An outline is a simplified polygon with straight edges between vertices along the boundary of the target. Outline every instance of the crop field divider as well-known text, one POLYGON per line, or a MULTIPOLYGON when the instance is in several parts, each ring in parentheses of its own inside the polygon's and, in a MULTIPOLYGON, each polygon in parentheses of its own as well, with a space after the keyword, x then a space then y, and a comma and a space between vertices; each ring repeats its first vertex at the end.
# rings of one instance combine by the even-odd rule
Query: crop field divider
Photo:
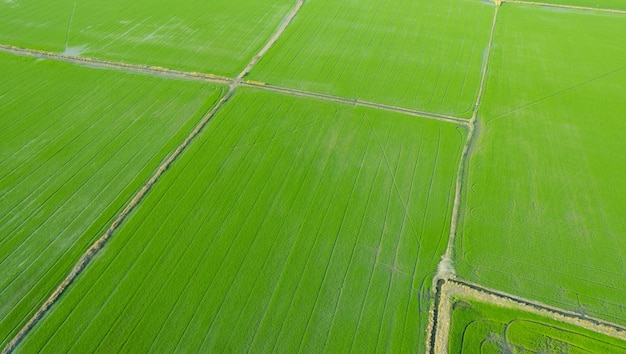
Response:
MULTIPOLYGON (((417 117, 437 120, 464 126, 469 126, 471 121, 465 118, 457 117, 384 104, 356 99, 308 91, 270 85, 262 82, 242 80, 252 68, 249 64, 236 79, 207 73, 191 72, 153 66, 132 64, 63 54, 0 44, 0 51, 14 55, 55 60, 86 67, 115 70, 151 76, 190 80, 210 83, 243 86, 300 97, 313 98, 320 100, 373 108, 386 111, 405 114, 417 117)), ((252 60, 256 63, 269 48, 265 46, 252 60)), ((280 30, 284 32, 285 26, 281 26, 280 30)), ((278 38, 273 38, 274 43, 278 38)))
POLYGON ((172 69, 154 66, 133 64, 70 55, 59 53, 31 49, 27 49, 14 46, 0 44, 0 52, 10 53, 8 54, 61 61, 82 66, 94 68, 118 70, 126 72, 154 76, 178 79, 183 79, 222 84, 229 84, 233 82, 233 79, 216 75, 196 72, 188 72, 172 69))
POLYGON ((448 243, 445 252, 440 261, 436 274, 433 278, 432 290, 435 294, 435 300, 430 310, 428 327, 427 331, 428 335, 426 346, 427 352, 432 353, 447 352, 447 336, 448 332, 445 333, 445 338, 441 339, 441 330, 442 326, 448 331, 450 327, 450 318, 449 313, 442 318, 440 312, 442 299, 444 290, 443 286, 446 281, 456 278, 456 272, 454 268, 453 261, 454 246, 461 206, 462 190, 465 174, 468 169, 469 163, 469 158, 472 146, 476 143, 475 132, 478 128, 477 117, 486 81, 488 66, 497 20, 499 10, 501 2, 496 0, 494 13, 490 36, 482 69, 480 85, 479 90, 468 127, 468 133, 457 171, 457 175, 455 188, 455 192, 448 243))
POLYGON ((551 3, 535 2, 519 0, 497 0, 503 3, 507 3, 527 5, 539 6, 555 8, 559 8, 577 10, 587 11, 602 12, 613 13, 626 15, 626 10, 620 10, 605 8, 599 8, 580 6, 573 5, 555 4, 551 3))
POLYGON ((425 118, 437 120, 460 125, 469 126, 470 120, 462 118, 415 110, 372 102, 353 99, 301 90, 280 87, 269 85, 265 83, 252 81, 247 81, 242 83, 243 86, 256 88, 258 89, 276 92, 289 95, 309 98, 313 98, 321 100, 373 108, 386 111, 398 113, 425 118))
POLYGON ((437 296, 435 302, 435 306, 431 311, 431 315, 434 319, 433 326, 429 326, 427 348, 429 353, 448 353, 449 334, 452 320, 451 313, 454 297, 468 298, 505 308, 521 310, 537 315, 554 319, 558 321, 576 326, 609 336, 626 340, 626 327, 589 316, 584 316, 575 312, 565 310, 535 301, 526 299, 510 294, 481 286, 481 285, 454 278, 448 279, 439 279, 437 283, 437 296))
POLYGON ((457 275, 452 262, 454 249, 455 238, 459 221, 464 178, 467 170, 472 149, 476 141, 480 125, 477 121, 477 117, 485 86, 489 62, 500 5, 499 1, 496 3, 489 40, 482 69, 480 85, 479 90, 471 118, 468 125, 468 133, 465 145, 458 166, 454 201, 452 213, 448 243, 446 250, 439 264, 437 273, 433 280, 433 285, 432 289, 436 289, 435 285, 439 279, 457 275))
POLYGON ((288 26, 293 20, 301 8, 304 3, 304 0, 297 0, 295 6, 285 18, 280 25, 278 29, 275 33, 257 55, 256 54, 249 63, 239 75, 236 79, 240 80, 247 75, 258 62, 267 52, 280 37, 288 26))

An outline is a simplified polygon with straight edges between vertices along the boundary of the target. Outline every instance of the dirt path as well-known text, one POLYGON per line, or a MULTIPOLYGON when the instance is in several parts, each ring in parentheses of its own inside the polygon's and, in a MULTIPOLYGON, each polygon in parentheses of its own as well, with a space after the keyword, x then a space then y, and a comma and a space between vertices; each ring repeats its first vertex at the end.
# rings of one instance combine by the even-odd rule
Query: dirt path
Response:
POLYGON ((626 10, 621 10, 602 8, 597 8, 581 6, 571 5, 565 5, 548 3, 538 2, 525 1, 521 0, 501 0, 502 3, 511 3, 516 4, 531 5, 547 7, 568 9, 588 11, 603 12, 622 14, 626 15, 626 10))
POLYGON ((485 59, 483 65, 479 90, 471 118, 469 121, 467 138, 458 167, 455 189, 455 195, 452 213, 450 230, 448 242, 446 250, 439 264, 437 273, 433 280, 433 289, 438 279, 456 275, 453 263, 455 239, 459 222, 462 194, 463 183, 467 178, 467 173, 469 166, 469 159, 471 154, 472 148, 476 143, 477 130, 477 115, 483 95, 494 36, 500 5, 497 1, 496 3, 489 40, 486 50, 485 59))
POLYGON ((491 289, 486 288, 476 284, 456 279, 440 279, 437 288, 437 304, 431 311, 431 316, 428 329, 430 336, 427 345, 427 353, 447 353, 451 320, 451 311, 453 303, 453 298, 461 297, 495 305, 503 308, 520 310, 570 324, 612 337, 626 340, 626 327, 596 318, 581 315, 574 312, 565 310, 491 289))
POLYGON ((125 72, 134 73, 153 76, 201 81, 222 84, 228 84, 233 82, 233 79, 216 75, 194 72, 188 72, 160 67, 154 66, 132 64, 70 55, 60 53, 29 49, 0 44, 0 52, 8 53, 14 55, 61 61, 81 66, 93 68, 119 70, 125 72))
POLYGON ((240 74, 237 78, 239 80, 243 79, 252 69, 282 35, 288 26, 293 20, 301 8, 304 3, 304 0, 298 0, 295 7, 294 7, 280 25, 277 31, 260 51, 250 62, 240 74))
MULTIPOLYGON (((5 45, 0 45, 0 52, 16 55, 62 61, 81 66, 103 69, 119 70, 126 72, 152 76, 191 80, 211 83, 244 86, 296 96, 354 105, 376 108, 382 110, 438 120, 456 124, 469 125, 470 120, 463 118, 427 112, 373 102, 358 100, 326 94, 268 85, 262 82, 244 81, 242 79, 260 59, 262 55, 266 53, 269 47, 264 47, 261 51, 236 79, 203 73, 183 71, 153 66, 139 65, 75 56, 65 54, 28 49, 5 45)), ((285 31, 281 26, 280 31, 285 31)))
POLYGON ((286 94, 294 96, 319 99, 320 100, 347 104, 374 108, 386 111, 405 114, 418 117, 438 120, 461 125, 469 125, 470 120, 456 117, 426 112, 372 102, 354 99, 307 91, 268 85, 264 83, 251 81, 242 83, 243 86, 252 87, 259 89, 286 94))

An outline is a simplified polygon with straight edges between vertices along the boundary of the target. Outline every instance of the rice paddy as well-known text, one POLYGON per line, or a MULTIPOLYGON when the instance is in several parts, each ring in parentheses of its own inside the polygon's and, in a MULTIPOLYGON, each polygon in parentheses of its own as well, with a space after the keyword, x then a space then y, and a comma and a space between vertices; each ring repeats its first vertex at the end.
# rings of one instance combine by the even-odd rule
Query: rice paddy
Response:
POLYGON ((626 86, 626 47, 621 45, 626 39, 626 18, 621 15, 573 11, 557 12, 531 6, 503 6, 482 107, 480 111, 479 136, 471 159, 462 232, 457 244, 457 269, 462 276, 485 285, 561 307, 626 325, 626 310, 623 301, 626 290, 626 238, 626 225, 622 210, 626 202, 623 194, 626 160, 620 152, 626 148, 621 132, 626 128, 624 121, 626 86))
POLYGON ((179 0, 174 7, 169 1, 159 0, 130 2, 118 0, 104 2, 95 0, 64 0, 52 2, 39 0, 25 1, 0 1, 0 43, 29 48, 137 64, 141 64, 230 76, 237 75, 266 42, 293 5, 293 1, 284 0, 238 1, 215 1, 179 0))
POLYGON ((626 342, 607 336, 603 336, 591 331, 545 317, 532 314, 520 310, 506 309, 490 304, 460 297, 456 299, 453 305, 451 333, 450 353, 516 353, 520 352, 541 353, 581 353, 585 352, 600 353, 623 353, 626 349, 626 342))
POLYGON ((395 1, 388 3, 373 0, 350 2, 318 0, 306 4, 294 22, 251 73, 249 78, 270 84, 307 90, 420 110, 470 118, 478 92, 482 66, 494 12, 493 4, 470 0, 414 1, 395 1))
POLYGON ((424 339, 427 319, 430 280, 446 243, 457 163, 464 141, 463 131, 450 124, 341 105, 247 89, 242 89, 227 103, 191 148, 169 171, 101 254, 23 345, 24 352, 78 352, 263 351, 414 351, 424 339))
POLYGON ((5 344, 8 339, 67 273, 84 251, 110 222, 136 190, 140 188, 172 147, 179 144, 220 95, 219 87, 78 67, 68 64, 0 54, 2 81, 0 85, 1 106, 0 111, 0 235, 0 266, 3 270, 0 279, 0 342, 5 344))
POLYGON ((616 0, 550 0, 551 4, 466 0, 418 1, 197 1, 164 2, 0 0, 0 309, 0 345, 4 353, 65 352, 436 352, 437 344, 456 352, 620 352, 626 350, 626 223, 623 217, 626 167, 624 138, 626 105, 626 7, 616 0), (442 285, 457 282, 456 293, 442 285))

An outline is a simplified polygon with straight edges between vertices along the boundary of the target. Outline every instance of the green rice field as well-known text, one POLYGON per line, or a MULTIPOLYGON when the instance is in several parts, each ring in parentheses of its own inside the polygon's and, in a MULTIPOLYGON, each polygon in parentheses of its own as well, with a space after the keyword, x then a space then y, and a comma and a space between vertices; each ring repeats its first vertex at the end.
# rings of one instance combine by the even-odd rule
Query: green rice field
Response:
POLYGON ((178 0, 175 7, 165 0, 135 1, 62 0, 53 2, 38 0, 2 0, 0 4, 0 43, 96 58, 139 64, 146 64, 191 71, 209 72, 213 74, 232 76, 237 75, 266 42, 293 5, 293 0, 221 1, 178 0))
POLYGON ((0 0, 0 349, 5 353, 229 352, 424 353, 437 342, 437 316, 444 283, 452 278, 476 291, 511 298, 605 324, 596 333, 552 318, 481 302, 454 292, 449 336, 450 353, 626 352, 626 169, 626 4, 620 0, 545 0, 557 6, 476 0, 304 1, 284 0, 182 1, 0 0))
POLYGON ((626 46, 626 16, 574 11, 561 12, 534 7, 502 5, 484 100, 480 112, 479 136, 471 159, 461 237, 457 239, 457 269, 460 275, 478 283, 561 307, 626 325, 626 309, 624 302, 626 291, 626 220, 623 216, 626 195, 621 192, 626 186, 626 165, 624 132, 626 104, 626 46))
POLYGON ((522 310, 506 309, 490 304, 463 298, 456 298, 453 304, 449 349, 449 353, 599 353, 622 353, 626 351, 626 342, 569 324, 563 323, 550 318, 529 313, 522 310))
POLYGON ((374 0, 358 1, 342 1, 316 0, 306 4, 292 25, 250 74, 251 79, 275 85, 284 86, 427 111, 470 118, 478 92, 481 70, 494 12, 494 4, 471 0, 412 1, 395 0, 388 3, 374 0))
POLYGON ((8 340, 72 268, 80 256, 103 231, 135 191, 141 187, 169 151, 179 144, 220 95, 219 87, 72 66, 68 64, 0 54, 0 130, 0 285, 0 343, 5 344, 8 340))
POLYGON ((454 125, 337 104, 243 89, 222 109, 202 135, 155 188, 102 253, 22 346, 23 352, 144 352, 283 351, 328 352, 414 351, 424 339, 432 275, 446 244, 457 164, 465 137, 454 125))

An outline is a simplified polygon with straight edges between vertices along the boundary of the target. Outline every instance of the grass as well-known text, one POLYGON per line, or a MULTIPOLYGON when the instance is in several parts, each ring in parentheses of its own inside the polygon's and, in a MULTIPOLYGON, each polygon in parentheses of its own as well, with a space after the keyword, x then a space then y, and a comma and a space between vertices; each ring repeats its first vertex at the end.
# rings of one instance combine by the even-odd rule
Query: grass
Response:
POLYGON ((199 138, 169 170, 95 260, 38 327, 27 338, 18 351, 71 352, 140 352, 283 351, 327 352, 415 351, 424 346, 428 316, 431 278, 446 246, 458 162, 465 139, 465 130, 451 124, 370 109, 240 88, 232 99, 214 117, 199 138))
POLYGON ((622 325, 626 324, 626 310, 623 301, 626 290, 626 222, 623 213, 626 197, 621 191, 626 187, 626 158, 622 153, 626 148, 623 136, 626 88, 626 18, 622 15, 574 11, 556 11, 539 7, 504 4, 501 9, 483 102, 479 114, 478 138, 472 152, 465 196, 465 204, 456 253, 457 270, 461 276, 484 285, 563 308, 599 317, 622 325))
POLYGON ((453 301, 449 348, 450 353, 595 353, 623 353, 626 349, 626 342, 622 340, 591 331, 571 324, 560 322, 550 318, 515 309, 508 309, 470 299, 458 298, 453 301))
POLYGON ((52 3, 48 1, 31 0, 27 1, 0 1, 0 43, 111 60, 139 64, 146 64, 190 71, 198 71, 233 77, 239 73, 272 35, 294 4, 293 0, 231 1, 219 1, 181 0, 171 7, 171 2, 163 0, 129 2, 118 0, 104 2, 95 0, 63 0, 52 3))
POLYGON ((218 98, 220 91, 214 86, 77 67, 68 64, 0 54, 0 143, 0 293, 0 345, 4 345, 63 278, 85 250, 108 225, 130 197, 148 178, 162 159, 184 139, 193 126, 218 98))
POLYGON ((399 1, 383 2, 372 0, 354 2, 318 0, 307 2, 291 25, 250 74, 251 79, 272 84, 439 113, 470 117, 478 91, 484 52, 487 46, 494 10, 492 3, 468 0, 416 1, 399 1))

